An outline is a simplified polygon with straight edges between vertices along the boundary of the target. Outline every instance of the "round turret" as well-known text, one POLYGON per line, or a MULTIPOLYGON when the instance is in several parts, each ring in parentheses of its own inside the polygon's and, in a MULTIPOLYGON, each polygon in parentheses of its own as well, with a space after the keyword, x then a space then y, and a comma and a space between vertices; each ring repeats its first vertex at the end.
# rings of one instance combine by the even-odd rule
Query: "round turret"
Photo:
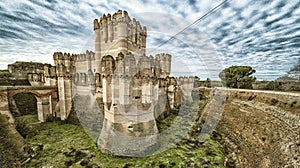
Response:
POLYGON ((54 60, 58 60, 58 53, 56 52, 54 52, 53 57, 54 60))
POLYGON ((109 12, 107 15, 107 22, 108 24, 111 20, 111 14, 109 12))
POLYGON ((63 55, 60 51, 58 54, 58 60, 63 60, 63 55))
POLYGON ((94 30, 100 29, 99 28, 99 24, 98 19, 94 19, 94 30))
POLYGON ((115 16, 115 17, 117 21, 121 21, 122 19, 122 10, 118 10, 118 11, 115 16))
POLYGON ((107 22, 107 18, 105 14, 103 14, 103 15, 100 19, 101 25, 105 25, 107 22))
POLYGON ((63 58, 65 60, 69 60, 69 55, 66 53, 64 53, 63 58))

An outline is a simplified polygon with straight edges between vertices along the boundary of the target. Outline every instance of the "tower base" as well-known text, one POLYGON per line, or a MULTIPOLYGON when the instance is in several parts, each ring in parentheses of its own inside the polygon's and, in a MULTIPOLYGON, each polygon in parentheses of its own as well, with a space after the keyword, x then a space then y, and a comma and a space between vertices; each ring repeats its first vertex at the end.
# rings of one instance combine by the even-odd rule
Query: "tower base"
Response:
POLYGON ((103 125, 100 135, 97 141, 98 146, 101 151, 104 152, 109 153, 113 155, 119 156, 134 157, 144 157, 153 154, 157 149, 158 151, 159 145, 157 135, 157 133, 150 135, 138 136, 134 136, 130 135, 127 133, 122 131, 116 127, 118 125, 110 123, 107 119, 105 119, 103 125))

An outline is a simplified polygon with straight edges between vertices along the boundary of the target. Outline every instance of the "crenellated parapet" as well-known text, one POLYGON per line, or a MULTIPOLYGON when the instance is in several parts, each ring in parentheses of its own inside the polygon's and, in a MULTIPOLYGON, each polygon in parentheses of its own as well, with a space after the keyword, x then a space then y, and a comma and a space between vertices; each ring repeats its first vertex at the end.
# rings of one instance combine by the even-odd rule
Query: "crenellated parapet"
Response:
MULTIPOLYGON (((55 64, 56 76, 59 77, 66 77, 71 78, 73 76, 75 68, 74 63, 75 65, 75 59, 76 57, 73 53, 72 55, 69 53, 55 52, 53 55, 54 62, 55 64)), ((49 69, 50 71, 50 73, 52 73, 51 71, 55 70, 53 69, 49 69)))
POLYGON ((179 85, 180 83, 180 85, 187 84, 194 84, 196 78, 193 76, 179 76, 181 77, 177 77, 175 78, 179 85))
MULTIPOLYGON (((76 54, 65 53, 59 52, 55 52, 53 55, 54 62, 55 66, 56 75, 59 76, 72 77, 76 72, 83 73, 87 73, 88 70, 94 68, 91 66, 95 64, 95 53, 87 50, 86 53, 76 54)), ((49 68, 48 73, 47 71, 47 76, 51 76, 53 75, 53 71, 54 69, 49 68)))
MULTIPOLYGON (((94 19, 94 30, 98 30, 98 29, 102 30, 107 28, 110 26, 112 26, 112 28, 116 28, 118 27, 118 23, 125 23, 128 27, 130 29, 128 32, 129 34, 133 34, 134 32, 138 32, 140 35, 147 36, 147 30, 145 26, 143 28, 140 23, 140 22, 135 19, 136 18, 131 19, 128 14, 127 11, 118 10, 118 12, 115 12, 112 16, 109 12, 107 15, 103 14, 104 15, 100 17, 100 20, 96 19, 94 19), (136 31, 133 31, 134 30, 136 31)), ((107 33, 111 33, 113 33, 108 31, 110 30, 107 30, 107 33)), ((106 38, 107 37, 110 36, 107 34, 106 38)))
POLYGON ((86 53, 76 54, 72 54, 73 57, 76 62, 89 61, 94 61, 95 59, 95 53, 91 51, 88 51, 87 49, 86 53))
POLYGON ((61 64, 65 66, 73 66, 74 64, 75 59, 74 61, 75 56, 72 53, 72 55, 69 53, 55 52, 53 55, 54 62, 55 66, 61 65, 61 64))

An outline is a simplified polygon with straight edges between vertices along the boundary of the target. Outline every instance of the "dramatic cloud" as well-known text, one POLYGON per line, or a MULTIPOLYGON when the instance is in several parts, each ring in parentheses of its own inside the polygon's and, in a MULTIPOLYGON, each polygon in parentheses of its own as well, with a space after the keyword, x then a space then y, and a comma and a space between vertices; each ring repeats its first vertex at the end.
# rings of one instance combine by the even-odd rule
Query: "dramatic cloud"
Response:
POLYGON ((130 16, 138 19, 143 26, 147 26, 148 31, 147 44, 147 53, 154 55, 159 52, 167 52, 173 55, 173 75, 197 75, 203 78, 209 77, 216 79, 218 74, 223 68, 233 65, 251 65, 257 70, 256 76, 260 79, 274 79, 286 73, 295 64, 300 56, 300 1, 268 0, 255 1, 247 0, 241 1, 233 0, 211 15, 178 34, 182 30, 221 2, 221 0, 208 2, 203 0, 199 1, 194 0, 184 1, 144 1, 137 1, 133 0, 125 1, 111 1, 103 0, 99 1, 85 0, 80 1, 58 0, 43 0, 13 1, 5 0, 0 2, 0 14, 1 18, 0 29, 0 69, 5 69, 8 64, 17 61, 35 61, 52 63, 52 54, 56 51, 75 53, 80 53, 86 50, 94 50, 93 37, 93 20, 108 12, 113 13, 119 9, 127 10, 130 16))

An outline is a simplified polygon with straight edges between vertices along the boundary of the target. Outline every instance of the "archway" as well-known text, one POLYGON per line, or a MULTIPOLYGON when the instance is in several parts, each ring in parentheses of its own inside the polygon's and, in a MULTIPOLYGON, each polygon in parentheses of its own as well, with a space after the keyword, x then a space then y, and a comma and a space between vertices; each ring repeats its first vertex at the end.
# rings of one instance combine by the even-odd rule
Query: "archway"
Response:
MULTIPOLYGON (((19 109, 23 109, 23 107, 18 108, 16 102, 24 102, 21 104, 25 104, 29 107, 28 108, 24 108, 29 110, 37 108, 36 112, 38 117, 39 122, 45 122, 48 116, 49 117, 52 113, 52 103, 50 99, 51 99, 51 90, 42 90, 26 89, 22 90, 21 88, 18 89, 16 89, 8 91, 8 98, 9 106, 11 111, 14 111, 14 114, 18 114, 15 116, 20 116, 21 114, 19 110, 19 109), (21 101, 19 100, 15 101, 14 97, 16 98, 20 97, 21 101), (36 105, 34 107, 33 105, 35 101, 36 105), (23 95, 26 93, 27 97, 23 95), (29 99, 25 99, 29 97, 32 97, 29 99), (34 96, 35 100, 32 100, 34 96), (28 100, 30 102, 25 102, 28 100), (18 96, 15 95, 20 95, 18 96)), ((34 110, 30 113, 32 113, 36 110, 34 110)))
POLYGON ((26 115, 36 115, 38 114, 37 107, 37 100, 36 96, 33 93, 27 92, 23 93, 20 93, 16 94, 11 98, 14 99, 10 102, 11 104, 11 111, 15 117, 26 115), (17 108, 18 109, 13 109, 13 108, 17 108))

